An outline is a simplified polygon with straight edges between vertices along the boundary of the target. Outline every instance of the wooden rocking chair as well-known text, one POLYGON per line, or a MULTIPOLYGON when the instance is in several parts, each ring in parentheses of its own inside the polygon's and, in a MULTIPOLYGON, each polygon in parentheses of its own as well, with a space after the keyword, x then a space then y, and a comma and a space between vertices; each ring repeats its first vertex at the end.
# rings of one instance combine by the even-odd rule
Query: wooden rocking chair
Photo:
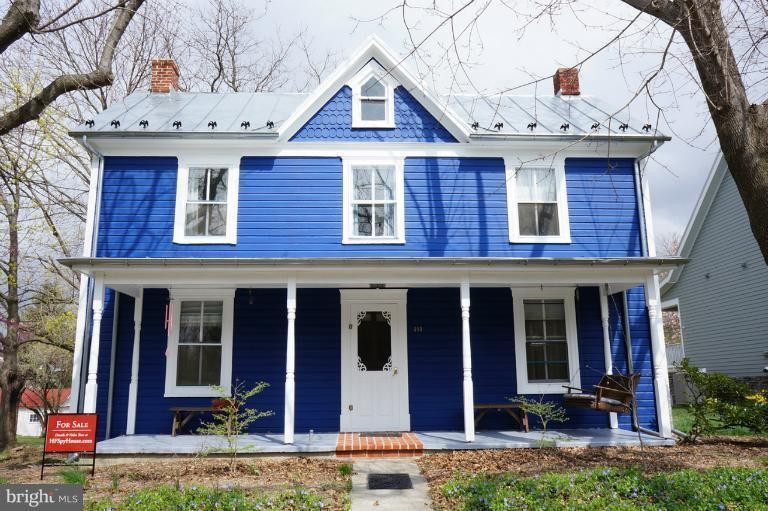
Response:
POLYGON ((564 396, 564 406, 587 408, 605 412, 626 413, 631 412, 635 396, 635 391, 639 380, 640 374, 632 374, 630 375, 604 375, 594 389, 593 393, 589 393, 582 389, 568 386, 563 387, 569 390, 564 396), (577 393, 571 391, 578 391, 577 393))

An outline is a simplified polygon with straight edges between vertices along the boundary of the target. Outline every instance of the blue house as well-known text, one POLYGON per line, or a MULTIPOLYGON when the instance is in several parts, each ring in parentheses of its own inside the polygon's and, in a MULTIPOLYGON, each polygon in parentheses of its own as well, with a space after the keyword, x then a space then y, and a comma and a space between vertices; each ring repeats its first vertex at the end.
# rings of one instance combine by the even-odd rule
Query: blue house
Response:
MULTIPOLYGON (((589 389, 605 374, 638 372, 637 420, 582 408, 568 410, 570 420, 561 428, 653 431, 663 438, 672 436, 657 272, 676 266, 678 260, 655 258, 647 186, 640 171, 642 160, 668 139, 579 92, 576 69, 557 70, 554 93, 543 96, 441 97, 431 94, 379 40, 371 39, 310 94, 177 92, 178 70, 172 61, 154 61, 151 92, 136 92, 71 133, 92 153, 91 187, 84 255, 64 262, 82 274, 72 397, 80 410, 100 413, 99 438, 171 434, 172 407, 210 407, 214 384, 228 389, 237 381, 270 383, 255 404, 275 414, 253 424, 252 432, 274 435, 289 446, 307 432, 456 431, 466 443, 475 441, 474 407, 524 395, 561 401, 565 385, 589 389)), ((476 425, 478 430, 514 430, 508 415, 491 413, 476 425)))

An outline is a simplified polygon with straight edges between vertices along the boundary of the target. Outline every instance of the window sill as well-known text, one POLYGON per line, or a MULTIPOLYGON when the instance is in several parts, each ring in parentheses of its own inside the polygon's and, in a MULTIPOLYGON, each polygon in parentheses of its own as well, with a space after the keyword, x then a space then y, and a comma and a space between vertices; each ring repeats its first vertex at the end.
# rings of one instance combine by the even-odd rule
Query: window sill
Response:
POLYGON ((571 240, 570 236, 512 236, 509 241, 511 243, 526 243, 541 244, 545 243, 556 244, 570 244, 571 240))
POLYGON ((541 382, 537 383, 530 383, 518 384, 517 394, 559 394, 561 395, 567 393, 566 386, 574 387, 578 388, 580 385, 580 381, 570 381, 572 382, 562 381, 564 382, 548 383, 541 382))
POLYGON ((396 125, 392 122, 378 121, 358 121, 352 123, 352 129, 368 129, 372 128, 383 129, 395 129, 396 125))
POLYGON ((166 389, 164 393, 164 398, 177 397, 209 397, 214 398, 221 397, 224 395, 230 395, 230 391, 229 387, 224 387, 224 393, 219 392, 208 387, 173 387, 175 388, 166 389))
POLYGON ((237 245, 236 241, 227 236, 202 236, 198 237, 190 237, 174 238, 172 243, 183 245, 237 245))
POLYGON ((381 244, 388 245, 394 245, 398 244, 403 245, 405 244, 405 240, 401 238, 347 238, 342 240, 342 244, 349 245, 377 245, 381 244))

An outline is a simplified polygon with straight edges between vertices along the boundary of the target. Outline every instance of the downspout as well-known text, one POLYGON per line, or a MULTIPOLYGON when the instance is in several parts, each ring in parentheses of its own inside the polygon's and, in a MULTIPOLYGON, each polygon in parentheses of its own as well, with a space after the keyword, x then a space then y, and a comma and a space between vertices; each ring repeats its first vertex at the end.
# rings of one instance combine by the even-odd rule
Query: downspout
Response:
POLYGON ((646 223, 644 202, 640 174, 640 162, 636 159, 635 164, 634 179, 635 183, 638 217, 641 241, 641 253, 643 257, 648 257, 648 244, 646 228, 646 223))
POLYGON ((110 368, 108 386, 108 394, 105 439, 111 438, 112 411, 113 403, 115 368, 117 345, 117 341, 119 322, 120 293, 115 291, 113 305, 113 319, 111 341, 110 368))
MULTIPOLYGON (((77 413, 83 411, 85 394, 84 390, 87 378, 87 369, 88 363, 87 356, 90 352, 91 329, 93 294, 93 281, 90 277, 86 276, 87 293, 86 298, 86 308, 85 327, 82 346, 80 369, 79 380, 79 391, 75 405, 77 413)), ((84 251, 85 257, 93 257, 96 252, 99 213, 101 200, 100 194, 104 165, 104 156, 89 143, 87 139, 87 135, 83 135, 81 143, 91 155, 95 155, 98 159, 98 169, 96 173, 96 185, 93 190, 95 195, 94 199, 93 216, 92 220, 93 224, 91 235, 89 251, 84 251)))

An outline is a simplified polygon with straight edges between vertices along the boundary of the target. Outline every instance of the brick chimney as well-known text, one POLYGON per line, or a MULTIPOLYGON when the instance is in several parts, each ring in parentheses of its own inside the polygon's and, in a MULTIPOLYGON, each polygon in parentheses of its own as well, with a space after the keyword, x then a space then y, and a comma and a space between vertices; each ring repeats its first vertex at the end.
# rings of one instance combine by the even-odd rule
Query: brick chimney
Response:
POLYGON ((174 59, 154 59, 152 62, 150 92, 157 93, 167 93, 173 90, 179 90, 179 71, 174 59))
POLYGON ((554 85, 554 91, 555 95, 567 96, 580 94, 579 83, 579 73, 577 68, 558 68, 553 77, 554 85))

